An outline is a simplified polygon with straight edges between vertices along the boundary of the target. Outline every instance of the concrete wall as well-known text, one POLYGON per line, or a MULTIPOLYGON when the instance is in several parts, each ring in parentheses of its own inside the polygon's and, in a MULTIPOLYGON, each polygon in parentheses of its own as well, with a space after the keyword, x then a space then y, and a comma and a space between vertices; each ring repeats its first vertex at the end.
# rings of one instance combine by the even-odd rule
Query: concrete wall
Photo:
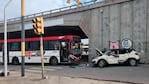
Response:
POLYGON ((146 8, 147 10, 146 6, 146 2, 149 0, 143 0, 139 1, 141 0, 136 0, 135 2, 134 0, 133 7, 133 38, 134 48, 141 52, 144 57, 142 57, 142 62, 146 62, 145 61, 147 57, 148 59, 149 55, 147 56, 145 55, 146 45, 147 47, 146 42, 147 42, 146 37, 147 32, 146 31, 147 28, 146 23, 147 25, 146 16, 146 8))
POLYGON ((92 36, 89 41, 90 41, 90 47, 91 47, 90 51, 92 52, 90 54, 91 58, 94 54, 95 56, 95 48, 98 47, 99 49, 108 48, 109 48, 109 43, 107 42, 111 41, 115 42, 116 41, 120 41, 120 43, 123 39, 127 38, 133 41, 133 48, 140 52, 141 52, 141 62, 145 63, 149 63, 149 33, 149 26, 148 28, 149 19, 148 14, 149 16, 149 1, 147 0, 129 0, 125 2, 117 4, 114 4, 114 2, 119 0, 109 0, 104 3, 113 3, 113 4, 103 6, 96 9, 91 10, 91 15, 92 19, 91 20, 91 24, 90 24, 92 29, 91 32, 92 32, 91 36, 92 36), (99 15, 96 15, 97 14, 99 15))
POLYGON ((149 2, 148 0, 146 3, 146 22, 147 20, 146 25, 146 34, 145 32, 146 36, 146 43, 145 41, 146 45, 146 51, 145 49, 146 53, 145 56, 148 56, 148 57, 146 57, 148 63, 149 63, 148 59, 149 61, 149 5, 148 6, 149 2))

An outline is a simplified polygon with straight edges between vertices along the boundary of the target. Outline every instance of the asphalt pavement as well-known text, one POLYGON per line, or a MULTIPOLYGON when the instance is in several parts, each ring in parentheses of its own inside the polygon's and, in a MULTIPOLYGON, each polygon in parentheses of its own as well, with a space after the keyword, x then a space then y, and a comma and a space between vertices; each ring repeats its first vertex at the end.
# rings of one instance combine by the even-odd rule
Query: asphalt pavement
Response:
MULTIPOLYGON (((68 65, 64 65, 52 66, 46 65, 45 68, 45 75, 49 78, 45 79, 42 79, 41 74, 41 68, 40 64, 35 65, 33 64, 29 64, 25 66, 25 77, 21 77, 21 65, 8 65, 8 70, 10 71, 10 75, 7 77, 0 77, 0 84, 27 84, 25 83, 32 84, 77 84, 75 83, 82 84, 149 84, 149 79, 148 81, 149 75, 149 65, 146 65, 142 64, 136 67, 124 66, 109 66, 104 68, 92 67, 91 67, 87 65, 84 66, 84 65, 73 67, 72 67, 68 65)), ((4 65, 0 65, 0 69, 3 69, 4 65)))
POLYGON ((58 76, 54 76, 46 75, 47 77, 46 79, 42 79, 41 75, 39 74, 38 74, 27 72, 25 76, 23 77, 21 77, 20 72, 12 71, 11 71, 9 76, 5 77, 0 77, 0 84, 128 84, 130 83, 115 82, 109 81, 105 81, 97 80, 86 78, 70 77, 58 76))

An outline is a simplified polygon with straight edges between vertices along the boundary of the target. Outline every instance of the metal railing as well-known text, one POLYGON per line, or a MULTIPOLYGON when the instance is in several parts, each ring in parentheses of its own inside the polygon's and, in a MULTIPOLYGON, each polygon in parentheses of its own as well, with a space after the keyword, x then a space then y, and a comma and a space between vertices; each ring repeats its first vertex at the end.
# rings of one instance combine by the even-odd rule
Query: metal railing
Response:
MULTIPOLYGON (((29 15, 24 16, 25 19, 30 18, 37 17, 38 16, 42 16, 48 14, 56 13, 61 12, 66 10, 70 10, 73 9, 78 8, 76 5, 73 5, 69 6, 60 8, 47 11, 42 12, 29 15)), ((93 1, 85 2, 79 7, 79 8, 82 7, 92 5, 103 1, 99 0, 91 0, 93 1)), ((6 20, 9 22, 19 20, 21 20, 21 17, 15 17, 17 18, 12 18, 6 20)), ((0 24, 4 23, 2 22, 4 21, 0 21, 0 24)))

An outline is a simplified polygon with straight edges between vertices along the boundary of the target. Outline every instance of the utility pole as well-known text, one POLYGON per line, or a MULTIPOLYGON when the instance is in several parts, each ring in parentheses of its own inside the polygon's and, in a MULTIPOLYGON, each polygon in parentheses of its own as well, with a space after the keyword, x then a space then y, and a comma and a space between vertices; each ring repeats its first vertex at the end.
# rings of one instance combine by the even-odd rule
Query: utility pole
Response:
POLYGON ((44 34, 44 26, 43 17, 38 17, 36 18, 35 18, 31 21, 35 24, 33 24, 34 32, 36 35, 40 35, 40 49, 41 61, 41 65, 42 75, 42 79, 46 79, 46 77, 44 75, 44 61, 43 48, 43 39, 42 35, 44 34))
POLYGON ((41 65, 42 75, 42 79, 46 79, 46 77, 44 75, 44 61, 43 48, 43 39, 41 34, 40 37, 40 49, 41 61, 41 65))
POLYGON ((8 62, 7 57, 7 26, 6 13, 6 8, 7 8, 9 4, 12 0, 9 0, 7 4, 5 5, 4 10, 4 66, 5 70, 4 73, 6 78, 8 74, 6 73, 8 73, 7 66, 7 60, 8 62))
POLYGON ((21 24, 22 22, 21 27, 22 25, 21 32, 21 50, 22 54, 21 52, 22 58, 21 56, 22 60, 21 63, 22 61, 21 66, 21 76, 24 77, 25 75, 25 62, 24 64, 25 60, 24 57, 25 59, 25 36, 24 23, 24 0, 21 0, 21 24))

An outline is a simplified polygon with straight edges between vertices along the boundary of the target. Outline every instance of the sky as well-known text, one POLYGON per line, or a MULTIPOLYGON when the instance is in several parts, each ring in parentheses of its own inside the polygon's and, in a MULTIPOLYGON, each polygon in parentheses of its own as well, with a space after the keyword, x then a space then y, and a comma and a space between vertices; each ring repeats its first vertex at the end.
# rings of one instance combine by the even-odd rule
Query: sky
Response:
MULTIPOLYGON (((41 12, 50 10, 59 8, 68 6, 74 4, 75 4, 73 0, 71 0, 71 4, 67 4, 66 1, 67 0, 24 0, 25 2, 25 15, 28 15, 41 12)), ((22 16, 21 15, 21 0, 11 0, 11 2, 6 9, 6 18, 8 19, 18 17, 22 16)), ((9 0, 0 0, 0 7, 1 5, 0 10, 0 21, 3 20, 4 14, 3 16, 4 10, 4 8, 6 4, 9 0)), ((81 0, 79 1, 85 2, 92 1, 90 0, 81 0)))

